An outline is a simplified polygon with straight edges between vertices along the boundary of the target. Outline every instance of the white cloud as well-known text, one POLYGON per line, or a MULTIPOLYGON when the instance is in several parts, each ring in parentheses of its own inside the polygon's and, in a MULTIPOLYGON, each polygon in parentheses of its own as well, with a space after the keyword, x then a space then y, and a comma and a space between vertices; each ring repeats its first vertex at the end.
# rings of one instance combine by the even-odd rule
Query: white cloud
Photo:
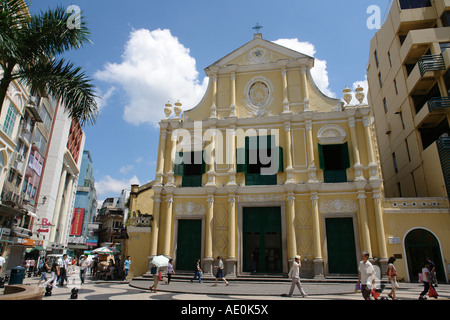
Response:
POLYGON ((136 163, 140 163, 144 161, 144 158, 141 156, 139 156, 135 161, 136 163))
POLYGON ((126 178, 121 180, 115 179, 108 175, 106 175, 103 179, 95 182, 95 186, 98 196, 104 195, 110 193, 119 194, 124 189, 130 190, 132 184, 140 184, 139 179, 135 175, 131 178, 127 180, 126 178))
POLYGON ((133 165, 128 165, 121 167, 119 170, 120 173, 125 174, 126 174, 131 171, 134 167, 133 165))
MULTIPOLYGON (((330 90, 329 85, 329 81, 327 69, 327 61, 315 58, 314 66, 311 70, 311 74, 316 84, 321 91, 327 96, 335 98, 336 94, 330 90)), ((279 39, 273 42, 280 45, 310 56, 313 57, 316 53, 315 47, 312 43, 299 41, 296 37, 292 39, 279 39)))
POLYGON ((179 98, 184 110, 190 109, 199 103, 206 90, 207 84, 207 77, 200 82, 195 59, 190 56, 190 51, 185 47, 167 29, 159 29, 151 31, 146 29, 140 29, 131 31, 130 37, 125 47, 121 63, 107 63, 102 70, 96 72, 95 77, 106 82, 116 84, 128 95, 128 102, 124 109, 123 118, 128 122, 135 125, 146 123, 156 125, 164 116, 163 109, 167 101, 176 102, 179 98))
POLYGON ((96 98, 97 106, 99 111, 108 104, 108 101, 116 90, 117 89, 113 86, 111 86, 107 91, 106 93, 102 94, 100 91, 96 94, 100 97, 96 98))

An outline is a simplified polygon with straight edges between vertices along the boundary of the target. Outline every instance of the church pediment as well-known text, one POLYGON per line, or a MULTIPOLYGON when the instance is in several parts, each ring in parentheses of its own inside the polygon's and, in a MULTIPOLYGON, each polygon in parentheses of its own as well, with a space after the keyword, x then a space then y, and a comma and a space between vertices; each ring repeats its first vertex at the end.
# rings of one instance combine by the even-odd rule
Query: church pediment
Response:
POLYGON ((259 68, 263 65, 271 65, 279 63, 285 64, 290 63, 294 63, 311 68, 314 63, 314 58, 263 39, 255 35, 254 39, 239 48, 211 65, 205 69, 206 72, 209 76, 213 73, 220 73, 230 71, 227 69, 235 69, 241 67, 248 67, 250 68, 258 66, 259 68))

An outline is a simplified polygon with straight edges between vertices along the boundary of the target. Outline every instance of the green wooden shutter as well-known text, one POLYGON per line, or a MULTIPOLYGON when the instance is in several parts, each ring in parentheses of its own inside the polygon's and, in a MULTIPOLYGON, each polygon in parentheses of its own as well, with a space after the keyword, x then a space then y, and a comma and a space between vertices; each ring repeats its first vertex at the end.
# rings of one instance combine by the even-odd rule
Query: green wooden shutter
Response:
POLYGON ((325 164, 323 152, 323 146, 320 144, 318 144, 319 160, 320 169, 324 170, 325 168, 325 164))
POLYGON ((251 174, 247 173, 245 176, 245 184, 246 186, 250 186, 255 185, 255 174, 251 174))
POLYGON ((350 160, 348 146, 348 142, 345 142, 341 147, 341 163, 345 169, 350 168, 350 160))
POLYGON ((247 171, 247 155, 246 148, 238 148, 236 151, 236 170, 239 174, 239 172, 243 172, 246 173, 247 171))
POLYGON ((182 187, 201 187, 202 185, 202 176, 200 175, 184 175, 182 179, 182 187))
POLYGON ((183 176, 184 174, 184 167, 183 152, 176 152, 175 155, 174 174, 175 175, 183 176))
POLYGON ((206 173, 206 169, 205 154, 205 150, 203 150, 202 153, 202 159, 201 170, 201 174, 202 174, 206 173))
POLYGON ((283 148, 280 146, 277 147, 278 151, 279 162, 278 165, 278 172, 284 172, 283 155, 283 148))

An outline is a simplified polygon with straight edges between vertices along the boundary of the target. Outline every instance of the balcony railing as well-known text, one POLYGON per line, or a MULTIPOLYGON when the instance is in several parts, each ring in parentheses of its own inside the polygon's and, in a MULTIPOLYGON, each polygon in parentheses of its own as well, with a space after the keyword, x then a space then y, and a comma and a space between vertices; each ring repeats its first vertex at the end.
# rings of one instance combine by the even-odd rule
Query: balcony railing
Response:
POLYGON ((444 108, 450 108, 450 97, 434 97, 430 99, 429 99, 427 103, 428 103, 428 107, 430 112, 434 111, 435 110, 441 110, 444 108))
POLYGON ((445 64, 443 58, 441 54, 437 54, 439 55, 425 55, 420 58, 418 62, 419 67, 421 75, 422 77, 428 71, 432 71, 445 70, 445 64))

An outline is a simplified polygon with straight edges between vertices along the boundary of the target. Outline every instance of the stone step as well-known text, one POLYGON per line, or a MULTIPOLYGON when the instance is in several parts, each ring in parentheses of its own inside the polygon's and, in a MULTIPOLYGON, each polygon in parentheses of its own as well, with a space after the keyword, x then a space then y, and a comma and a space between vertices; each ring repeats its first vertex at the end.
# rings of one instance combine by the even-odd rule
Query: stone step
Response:
MULTIPOLYGON (((290 282, 291 280, 287 275, 279 274, 247 274, 245 275, 240 275, 236 277, 228 277, 225 275, 226 279, 230 281, 241 281, 264 282, 290 282)), ((338 283, 356 283, 359 277, 355 276, 337 275, 335 276, 328 276, 326 277, 313 279, 301 278, 301 282, 307 282, 338 283)), ((177 272, 176 274, 172 275, 172 279, 180 281, 190 281, 194 277, 194 273, 184 272, 177 272)), ((147 273, 141 276, 132 278, 135 280, 152 280, 153 278, 151 274, 147 273)), ((201 280, 215 280, 215 275, 203 275, 201 280)), ((161 275, 166 276, 165 271, 161 275)))

